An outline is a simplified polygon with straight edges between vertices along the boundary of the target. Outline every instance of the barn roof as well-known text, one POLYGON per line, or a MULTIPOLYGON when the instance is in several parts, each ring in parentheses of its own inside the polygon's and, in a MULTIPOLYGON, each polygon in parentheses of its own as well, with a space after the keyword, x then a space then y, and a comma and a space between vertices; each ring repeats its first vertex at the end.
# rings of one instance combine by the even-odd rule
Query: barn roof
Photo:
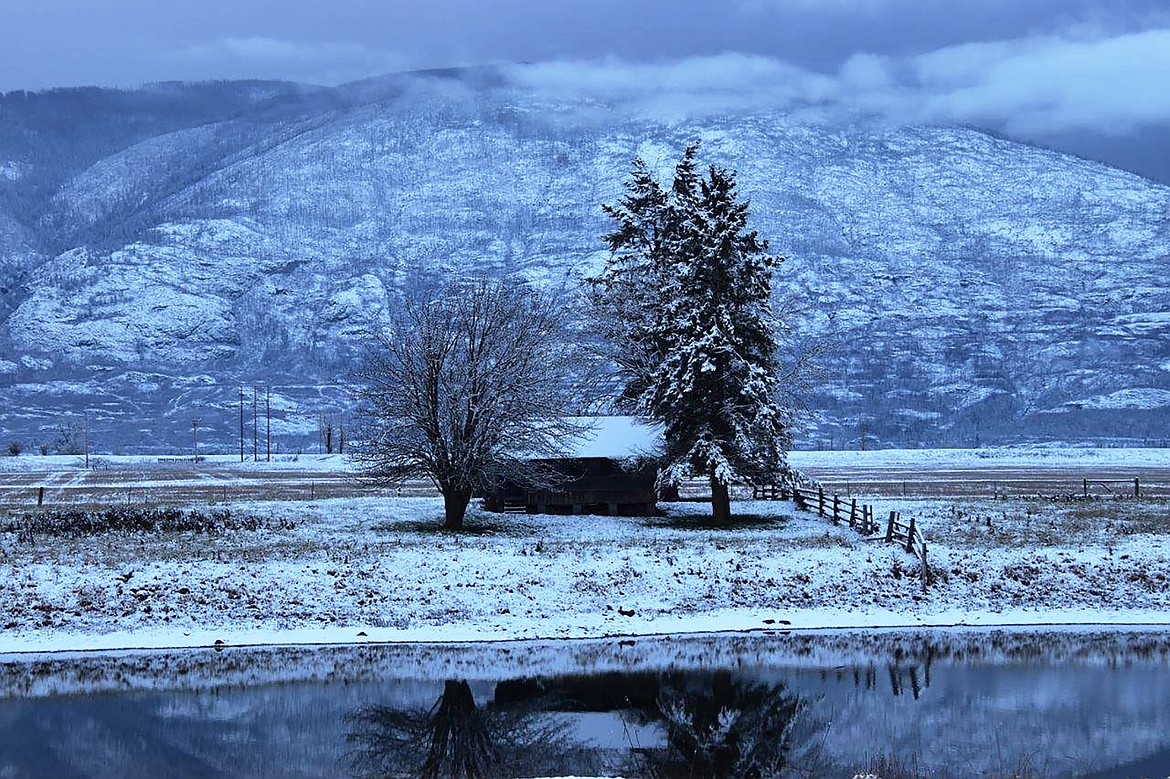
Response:
POLYGON ((570 448, 569 456, 577 458, 600 458, 623 459, 638 456, 660 454, 662 447, 663 426, 656 424, 647 424, 634 417, 614 416, 598 417, 580 417, 573 420, 586 426, 585 434, 570 448))

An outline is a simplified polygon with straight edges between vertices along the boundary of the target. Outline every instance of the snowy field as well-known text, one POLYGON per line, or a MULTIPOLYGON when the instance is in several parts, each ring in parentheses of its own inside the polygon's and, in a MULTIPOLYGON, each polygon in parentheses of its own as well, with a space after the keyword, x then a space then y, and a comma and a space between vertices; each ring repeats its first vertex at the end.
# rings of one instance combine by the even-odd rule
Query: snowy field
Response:
POLYGON ((1046 445, 960 449, 897 449, 854 451, 798 451, 790 453, 790 462, 796 469, 844 467, 888 468, 892 467, 971 468, 1011 467, 1124 468, 1170 468, 1170 448, 1108 448, 1060 444, 1046 445))
POLYGON ((1142 495, 1170 497, 1170 449, 1135 449, 1075 447, 1064 445, 977 449, 792 452, 791 465, 835 492, 910 497, 979 497, 1006 496, 1011 497, 1088 495, 1113 496, 1134 494, 1136 478, 1142 495))
MULTIPOLYGON (((1170 468, 1170 448, 1111 448, 1062 444, 956 449, 887 449, 860 451, 825 450, 821 451, 794 451, 789 454, 790 462, 796 469, 846 467, 941 467, 964 468, 993 467, 1058 467, 1081 468, 1101 467, 1122 468, 1147 467, 1170 468)), ((266 461, 262 452, 259 461, 253 461, 250 447, 243 462, 237 453, 201 455, 201 463, 206 467, 253 471, 348 471, 353 469, 353 463, 342 454, 273 455, 271 461, 266 461)), ((57 471, 82 467, 85 459, 79 455, 54 455, 40 456, 27 454, 15 457, 0 457, 0 471, 57 471)), ((183 462, 190 467, 191 454, 177 453, 171 456, 94 454, 90 458, 110 471, 131 467, 170 467, 183 462)))
MULTIPOLYGON (((197 464, 188 456, 91 456, 88 470, 82 457, 71 455, 0 457, 0 509, 25 510, 43 500, 45 505, 84 504, 92 505, 258 501, 301 501, 369 496, 436 496, 433 485, 420 479, 398 489, 380 490, 355 478, 356 465, 343 455, 275 455, 271 461, 240 460, 238 454, 208 456, 197 464)), ((1170 497, 1170 449, 1121 449, 1060 446, 977 449, 792 452, 790 464, 838 495, 903 497, 968 497, 1066 495, 1084 492, 1104 496, 1132 494, 1136 476, 1144 496, 1170 497)), ((707 488, 701 485, 683 493, 697 495, 707 488)))
POLYGON ((1042 624, 1153 624, 1170 622, 1170 513, 1164 500, 1041 501, 974 499, 875 499, 877 517, 893 509, 917 518, 927 534, 936 581, 924 594, 916 560, 899 547, 859 536, 780 502, 735 502, 733 511, 745 519, 732 529, 710 527, 705 504, 666 504, 667 517, 635 518, 473 515, 471 532, 459 536, 437 532, 442 509, 436 498, 385 496, 314 501, 234 503, 231 511, 259 516, 267 528, 199 533, 102 532, 71 536, 20 533, 21 511, 7 514, 14 530, 0 534, 0 652, 244 644, 494 640, 851 626, 1042 624))

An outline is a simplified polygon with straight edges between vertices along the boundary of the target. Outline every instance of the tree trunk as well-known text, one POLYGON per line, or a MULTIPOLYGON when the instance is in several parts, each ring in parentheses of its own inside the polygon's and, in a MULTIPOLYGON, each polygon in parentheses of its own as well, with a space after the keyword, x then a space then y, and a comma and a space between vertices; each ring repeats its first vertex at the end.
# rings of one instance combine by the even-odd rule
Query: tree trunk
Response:
POLYGON ((426 757, 420 773, 424 779, 477 779, 495 774, 495 770, 500 760, 500 754, 492 740, 467 681, 447 680, 443 694, 433 710, 428 724, 429 738, 426 757))
POLYGON ((720 480, 712 473, 710 477, 712 509, 712 519, 713 523, 729 524, 731 519, 729 491, 728 485, 720 480))
POLYGON ((452 488, 443 491, 445 516, 444 529, 451 530, 459 530, 463 529, 466 510, 471 497, 471 491, 452 488))

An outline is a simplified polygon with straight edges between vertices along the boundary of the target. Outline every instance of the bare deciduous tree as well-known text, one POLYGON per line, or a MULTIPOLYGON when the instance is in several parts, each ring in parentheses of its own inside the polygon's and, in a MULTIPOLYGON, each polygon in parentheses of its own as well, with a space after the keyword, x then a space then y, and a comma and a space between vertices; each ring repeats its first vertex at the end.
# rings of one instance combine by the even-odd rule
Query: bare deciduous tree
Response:
POLYGON ((478 706, 467 680, 448 680, 431 710, 405 709, 377 705, 363 707, 346 717, 352 728, 346 737, 351 746, 350 759, 356 777, 416 776, 425 779, 505 779, 518 776, 557 776, 586 771, 593 775, 600 766, 588 747, 574 739, 574 722, 550 710, 552 701, 538 699, 517 704, 478 706))
POLYGON ((453 283, 436 292, 408 302, 396 320, 373 336, 373 344, 357 374, 359 410, 365 424, 361 445, 354 444, 355 455, 368 476, 393 483, 415 475, 430 478, 444 497, 445 529, 461 529, 470 497, 505 478, 538 486, 550 486, 553 475, 536 471, 532 459, 564 456, 565 448, 583 429, 568 417, 574 403, 566 379, 573 372, 575 350, 565 341, 562 310, 548 294, 511 280, 453 283))

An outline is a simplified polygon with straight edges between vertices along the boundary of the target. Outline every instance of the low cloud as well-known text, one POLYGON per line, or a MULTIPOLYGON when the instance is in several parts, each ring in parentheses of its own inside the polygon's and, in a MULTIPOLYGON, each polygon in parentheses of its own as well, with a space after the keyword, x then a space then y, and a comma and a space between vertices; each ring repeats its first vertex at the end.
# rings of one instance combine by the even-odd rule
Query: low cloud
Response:
POLYGON ((619 109, 641 112, 657 117, 745 109, 760 101, 767 107, 817 104, 829 98, 836 92, 834 78, 815 74, 779 60, 760 56, 731 53, 722 55, 690 58, 670 63, 635 63, 611 58, 600 62, 556 62, 504 68, 516 86, 548 95, 551 99, 571 97, 590 103, 606 104, 619 109))
POLYGON ((1092 40, 1049 37, 995 44, 970 44, 944 49, 915 59, 911 67, 924 101, 922 112, 925 117, 954 121, 1000 123, 1010 130, 1023 133, 1043 133, 1084 130, 1123 133, 1142 126, 1170 120, 1170 29, 1157 29, 1092 40))
POLYGON ((206 74, 201 78, 268 78, 292 80, 325 85, 334 85, 367 77, 405 70, 412 66, 412 61, 403 54, 352 43, 301 43, 265 37, 227 37, 183 48, 171 55, 175 64, 206 74))
POLYGON ((757 108, 810 116, 866 116, 902 123, 960 123, 989 127, 1030 137, 1081 131, 1122 134, 1170 120, 1170 27, 1112 35, 1096 33, 1082 26, 1060 34, 951 46, 923 54, 900 57, 855 54, 833 73, 818 73, 772 58, 734 53, 655 64, 635 63, 613 59, 589 62, 558 62, 508 68, 515 85, 549 95, 549 99, 575 98, 619 110, 665 116, 705 114, 757 108))

